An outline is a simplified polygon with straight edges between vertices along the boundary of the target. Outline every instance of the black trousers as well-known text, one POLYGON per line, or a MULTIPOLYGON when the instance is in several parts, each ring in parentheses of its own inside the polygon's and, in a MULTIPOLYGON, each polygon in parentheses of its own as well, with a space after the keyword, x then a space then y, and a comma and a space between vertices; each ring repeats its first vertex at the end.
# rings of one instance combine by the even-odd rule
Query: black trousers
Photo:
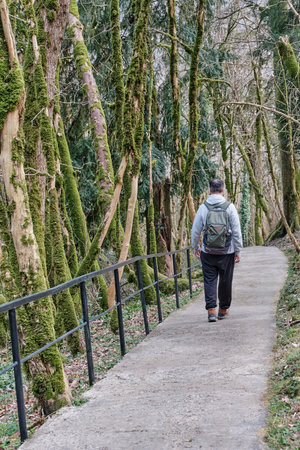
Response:
POLYGON ((232 285, 234 266, 234 253, 223 255, 213 255, 202 252, 201 253, 201 258, 204 282, 206 309, 215 308, 217 305, 217 284, 219 279, 218 293, 219 303, 219 307, 223 309, 228 309, 230 306, 232 298, 232 285))

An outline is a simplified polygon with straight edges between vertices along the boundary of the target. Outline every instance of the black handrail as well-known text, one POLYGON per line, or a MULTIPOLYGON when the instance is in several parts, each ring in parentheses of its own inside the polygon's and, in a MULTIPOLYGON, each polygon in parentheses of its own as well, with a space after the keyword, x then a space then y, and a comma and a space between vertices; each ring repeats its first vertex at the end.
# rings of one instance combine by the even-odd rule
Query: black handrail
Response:
POLYGON ((137 294, 140 294, 145 328, 145 333, 150 334, 144 291, 152 286, 155 286, 158 316, 158 322, 162 323, 162 316, 159 283, 174 277, 174 284, 176 299, 176 307, 179 308, 178 275, 188 271, 190 297, 192 298, 192 286, 191 269, 201 263, 191 264, 190 252, 191 246, 186 248, 174 251, 134 257, 130 259, 81 276, 46 290, 26 296, 4 304, 0 306, 0 313, 9 312, 9 322, 11 339, 13 363, 1 370, 0 375, 1 375, 14 368, 15 386, 17 401, 20 437, 22 443, 28 438, 27 430, 21 366, 23 363, 64 339, 71 334, 84 327, 84 334, 88 368, 89 384, 92 385, 95 381, 90 329, 90 323, 111 311, 117 308, 119 328, 120 350, 123 357, 126 352, 126 346, 122 310, 122 304, 137 294), (16 309, 35 301, 58 293, 69 288, 80 284, 82 312, 82 323, 73 329, 69 331, 22 359, 20 357, 16 313, 16 309), (86 281, 109 272, 114 271, 114 277, 116 301, 115 305, 93 317, 89 319, 86 289, 86 281), (136 267, 139 289, 122 300, 121 296, 119 274, 118 268, 135 263, 136 267), (158 280, 157 257, 172 255, 174 272, 171 276, 158 280), (147 286, 143 286, 140 263, 141 260, 152 258, 154 273, 154 283, 147 286), (187 268, 178 273, 176 269, 176 259, 175 255, 186 251, 187 257, 187 268))

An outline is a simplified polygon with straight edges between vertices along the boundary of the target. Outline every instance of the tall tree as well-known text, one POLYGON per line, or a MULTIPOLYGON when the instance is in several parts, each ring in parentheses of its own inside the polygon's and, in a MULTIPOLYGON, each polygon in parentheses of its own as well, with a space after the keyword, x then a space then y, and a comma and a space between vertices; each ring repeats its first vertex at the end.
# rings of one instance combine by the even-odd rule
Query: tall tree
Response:
MULTIPOLYGON (((18 56, 10 22, 8 9, 5 0, 1 0, 0 5, 1 16, 0 35, 1 61, 0 81, 1 87, 1 107, 0 140, 1 146, 0 161, 7 204, 5 208, 10 209, 9 225, 17 257, 15 272, 19 274, 19 281, 23 294, 28 294, 46 289, 47 285, 37 243, 33 229, 23 163, 23 146, 22 113, 24 107, 25 93, 24 81, 21 68, 18 62, 18 56)), ((70 402, 70 395, 64 374, 61 359, 57 347, 53 346, 41 354, 30 359, 27 363, 27 372, 32 380, 32 388, 45 413, 50 413, 62 405, 70 402)), ((18 311, 20 331, 22 335, 22 354, 26 355, 53 340, 55 336, 52 299, 46 298, 22 308, 18 311)))

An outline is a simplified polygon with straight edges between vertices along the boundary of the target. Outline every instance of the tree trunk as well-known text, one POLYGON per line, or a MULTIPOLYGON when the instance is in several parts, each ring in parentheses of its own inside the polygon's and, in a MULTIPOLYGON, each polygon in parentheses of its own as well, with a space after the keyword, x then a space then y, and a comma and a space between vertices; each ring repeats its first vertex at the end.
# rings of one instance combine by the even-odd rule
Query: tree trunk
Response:
MULTIPOLYGON (((87 227, 85 215, 83 211, 76 178, 75 176, 68 145, 65 134, 63 122, 61 116, 59 101, 57 98, 54 113, 54 124, 61 163, 61 169, 63 176, 63 182, 68 208, 72 222, 74 236, 77 242, 79 253, 82 258, 85 256, 90 246, 90 240, 87 227)), ((59 92, 59 83, 57 79, 57 88, 59 92)))
MULTIPOLYGON (((297 211, 299 208, 299 201, 295 181, 295 168, 293 154, 293 140, 290 120, 285 118, 282 116, 278 116, 277 120, 279 144, 280 144, 281 169, 283 192, 283 209, 287 221, 292 230, 299 227, 299 219, 297 211)), ((282 66, 277 49, 275 49, 274 56, 275 96, 276 94, 276 108, 277 110, 288 114, 288 95, 284 69, 282 66)))
MULTIPOLYGON (((155 231, 154 214, 153 191, 152 168, 152 149, 151 132, 152 112, 153 90, 154 73, 153 70, 153 56, 151 51, 149 56, 150 58, 150 81, 148 97, 148 122, 147 139, 148 147, 149 169, 149 198, 148 215, 149 251, 150 254, 154 254, 157 253, 156 235, 155 231)), ((149 260, 149 265, 152 266, 152 260, 149 260)))
POLYGON ((270 142, 269 135, 266 123, 264 116, 262 118, 263 129, 266 145, 268 157, 270 172, 272 180, 275 193, 275 200, 278 207, 283 224, 288 235, 297 252, 300 253, 300 246, 297 240, 293 234, 291 229, 285 216, 285 214, 280 202, 279 191, 276 176, 274 169, 272 155, 270 142))
MULTIPOLYGON (((137 175, 132 178, 131 187, 131 195, 128 201, 126 223, 122 245, 120 255, 118 262, 122 262, 126 260, 128 255, 129 247, 131 238, 133 222, 135 207, 137 198, 138 182, 138 177, 137 175)), ((115 286, 112 281, 108 289, 108 307, 114 306, 115 302, 115 286)), ((119 268, 119 278, 121 279, 123 273, 124 267, 119 268)))
POLYGON ((249 178, 255 193, 257 201, 259 202, 259 204, 265 213, 268 219, 269 223, 271 223, 271 218, 267 204, 265 199, 262 193, 258 183, 256 179, 248 156, 243 146, 238 138, 237 134, 234 128, 232 128, 233 137, 240 151, 242 157, 245 163, 249 176, 249 178))
POLYGON ((184 162, 181 142, 180 129, 180 120, 181 114, 180 107, 180 93, 178 75, 178 60, 177 37, 177 30, 175 8, 176 10, 176 0, 168 0, 169 26, 169 32, 171 37, 170 60, 170 74, 172 89, 172 109, 173 131, 173 141, 175 153, 180 174, 184 171, 184 162))
POLYGON ((87 99, 92 127, 93 146, 96 154, 97 166, 97 170, 96 179, 99 186, 99 195, 98 202, 101 216, 104 216, 107 207, 111 201, 113 193, 114 181, 114 176, 110 152, 107 139, 107 128, 100 97, 99 91, 92 71, 92 67, 83 36, 83 27, 80 21, 76 0, 71 0, 71 4, 69 16, 69 33, 72 38, 72 42, 74 49, 74 54, 76 61, 76 67, 83 84, 83 91, 87 99))
MULTIPOLYGON (((204 30, 204 20, 205 0, 199 0, 197 15, 197 33, 191 57, 189 89, 189 151, 186 161, 183 179, 183 191, 181 200, 179 226, 178 227, 178 236, 176 248, 179 249, 183 246, 183 231, 184 227, 186 207, 188 203, 191 217, 195 216, 195 211, 191 194, 191 184, 193 167, 196 154, 198 139, 198 122, 199 118, 197 108, 198 80, 198 69, 201 45, 202 45, 204 30)), ((180 271, 180 265, 181 255, 178 253, 177 258, 178 271, 180 271)))
MULTIPOLYGON (((0 5, 1 16, 0 37, 0 43, 3 67, 3 56, 7 58, 7 69, 4 73, 0 73, 0 81, 4 88, 4 92, 10 96, 13 91, 15 95, 7 108, 7 113, 1 128, 0 141, 1 145, 0 164, 9 208, 11 212, 10 221, 10 229, 16 252, 20 274, 23 293, 28 294, 46 289, 47 286, 31 219, 23 165, 22 130, 20 126, 24 104, 24 86, 21 69, 18 63, 18 57, 10 24, 7 6, 5 1, 1 0, 0 5), (9 71, 10 77, 6 78, 9 71), (9 82, 5 85, 7 78, 9 82)), ((62 405, 70 403, 70 395, 63 371, 61 359, 56 346, 54 346, 27 362, 27 372, 31 377, 33 385, 33 393, 38 399, 45 413, 51 413, 62 405)), ((54 331, 51 299, 45 298, 18 310, 21 345, 21 353, 31 352, 55 339, 54 331)))

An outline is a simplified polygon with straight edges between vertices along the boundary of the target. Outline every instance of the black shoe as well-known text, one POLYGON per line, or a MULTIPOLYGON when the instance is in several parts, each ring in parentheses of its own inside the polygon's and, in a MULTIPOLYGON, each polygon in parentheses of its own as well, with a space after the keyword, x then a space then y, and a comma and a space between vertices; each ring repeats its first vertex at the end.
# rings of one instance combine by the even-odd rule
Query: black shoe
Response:
POLYGON ((208 315, 208 322, 216 322, 217 320, 216 315, 212 313, 208 315))

